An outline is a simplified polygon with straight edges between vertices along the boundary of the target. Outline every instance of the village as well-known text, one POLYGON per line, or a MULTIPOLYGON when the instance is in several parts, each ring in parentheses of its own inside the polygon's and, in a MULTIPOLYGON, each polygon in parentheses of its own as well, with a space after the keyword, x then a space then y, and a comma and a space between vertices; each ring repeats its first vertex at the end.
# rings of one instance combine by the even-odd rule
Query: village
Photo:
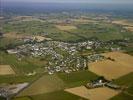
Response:
MULTIPOLYGON (((95 52, 95 50, 96 50, 104 46, 106 46, 103 48, 114 51, 115 50, 120 50, 120 48, 119 47, 115 48, 111 47, 109 44, 102 42, 98 40, 91 40, 83 41, 75 43, 65 42, 49 40, 45 41, 46 40, 41 41, 37 41, 32 39, 24 39, 24 41, 28 41, 29 42, 11 49, 9 49, 8 48, 7 53, 12 54, 16 54, 16 57, 17 55, 19 61, 21 61, 21 59, 28 56, 29 57, 42 57, 43 59, 47 58, 48 62, 47 66, 45 67, 45 71, 49 73, 47 74, 53 74, 56 72, 63 72, 68 73, 81 70, 85 70, 88 69, 88 63, 100 61, 106 58, 99 53, 95 52), (83 53, 86 51, 91 51, 88 53, 83 53)), ((37 73, 35 72, 29 74, 32 74, 30 75, 37 73)))

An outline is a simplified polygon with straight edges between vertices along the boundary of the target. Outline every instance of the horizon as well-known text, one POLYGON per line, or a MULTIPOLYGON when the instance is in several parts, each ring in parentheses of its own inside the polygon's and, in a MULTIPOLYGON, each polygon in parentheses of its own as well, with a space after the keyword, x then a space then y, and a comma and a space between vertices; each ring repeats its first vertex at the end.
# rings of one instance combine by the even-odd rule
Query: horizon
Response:
POLYGON ((101 1, 97 0, 81 0, 83 1, 75 0, 66 0, 68 1, 64 0, 37 0, 39 1, 33 0, 18 0, 20 1, 16 0, 1 0, 1 2, 10 3, 14 2, 12 3, 16 2, 17 3, 82 3, 93 4, 91 3, 98 4, 133 4, 133 1, 131 0, 125 0, 127 1, 123 0, 99 0, 101 1))

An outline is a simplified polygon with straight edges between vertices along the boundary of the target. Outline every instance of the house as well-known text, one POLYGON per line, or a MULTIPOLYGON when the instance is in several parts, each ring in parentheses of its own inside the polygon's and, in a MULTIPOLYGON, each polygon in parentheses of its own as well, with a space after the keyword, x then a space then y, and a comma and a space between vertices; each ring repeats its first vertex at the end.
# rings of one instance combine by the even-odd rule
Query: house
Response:
POLYGON ((10 54, 17 54, 18 52, 19 51, 15 49, 11 49, 6 51, 10 54))

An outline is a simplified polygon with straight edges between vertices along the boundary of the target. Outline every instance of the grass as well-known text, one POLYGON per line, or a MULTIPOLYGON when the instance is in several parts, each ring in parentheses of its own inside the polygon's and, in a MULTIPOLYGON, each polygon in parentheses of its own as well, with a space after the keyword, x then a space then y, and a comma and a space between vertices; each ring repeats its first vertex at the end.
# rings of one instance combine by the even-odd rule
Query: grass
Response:
POLYGON ((133 84, 133 72, 132 72, 128 74, 119 78, 114 81, 116 84, 121 85, 128 86, 132 86, 133 84))
POLYGON ((41 72, 44 72, 42 71, 43 69, 43 65, 47 64, 46 63, 46 61, 42 60, 44 61, 40 61, 40 60, 36 58, 37 59, 28 58, 30 57, 24 58, 20 61, 17 59, 16 55, 11 55, 4 52, 0 52, 0 64, 4 64, 9 65, 12 67, 17 74, 25 74, 31 72, 36 71, 41 69, 41 72))
POLYGON ((13 75, 8 75, 4 76, 0 76, 0 84, 5 83, 11 84, 14 83, 19 83, 28 82, 32 82, 32 81, 37 79, 40 75, 28 76, 21 75, 17 76, 13 75))
POLYGON ((127 86, 128 88, 124 91, 116 96, 115 96, 109 100, 132 100, 133 98, 133 79, 132 81, 133 77, 133 72, 131 73, 130 73, 122 77, 121 77, 113 82, 115 82, 115 83, 123 86, 127 86))
POLYGON ((16 46, 14 45, 22 44, 24 42, 17 40, 19 39, 15 39, 15 40, 11 38, 0 38, 0 48, 1 50, 9 48, 16 46))
POLYGON ((64 87, 64 83, 60 78, 59 79, 57 75, 45 75, 43 76, 37 80, 33 83, 27 88, 19 94, 17 95, 20 96, 35 95, 46 93, 54 92, 55 91, 62 90, 64 87))
POLYGON ((14 100, 87 100, 83 98, 69 93, 62 90, 60 91, 59 91, 48 93, 31 96, 25 97, 18 97, 11 99, 14 100))
POLYGON ((129 38, 133 36, 130 32, 122 32, 123 28, 121 26, 112 24, 110 23, 102 22, 98 22, 96 25, 95 23, 81 24, 76 25, 77 29, 75 30, 71 30, 67 31, 63 30, 59 30, 59 29, 55 27, 55 25, 51 23, 45 22, 35 21, 36 20, 32 21, 24 21, 9 23, 7 23, 2 26, 3 28, 3 32, 15 32, 19 34, 47 34, 47 36, 55 40, 67 41, 71 41, 73 42, 81 40, 88 39, 92 37, 96 37, 101 40, 106 41, 110 40, 121 39, 129 37, 129 38))
POLYGON ((14 98, 11 100, 32 100, 28 97, 19 97, 18 98, 14 98))
POLYGON ((66 87, 71 87, 83 85, 87 83, 89 81, 97 78, 97 74, 96 76, 94 73, 87 71, 81 71, 77 72, 74 72, 69 74, 63 73, 58 74, 58 77, 62 79, 64 82, 65 84, 66 82, 66 87))
POLYGON ((133 96, 130 96, 124 93, 121 93, 117 95, 110 99, 111 100, 133 100, 133 96))
POLYGON ((64 91, 57 91, 55 92, 44 94, 37 95, 30 97, 34 100, 85 100, 85 99, 75 95, 68 93, 64 91))

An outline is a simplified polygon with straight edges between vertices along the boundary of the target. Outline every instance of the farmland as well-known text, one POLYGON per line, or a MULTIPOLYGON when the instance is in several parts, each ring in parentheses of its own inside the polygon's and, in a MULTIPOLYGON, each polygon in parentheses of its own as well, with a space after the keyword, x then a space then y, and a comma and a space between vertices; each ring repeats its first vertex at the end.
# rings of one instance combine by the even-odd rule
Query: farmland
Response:
POLYGON ((20 37, 23 35, 34 35, 38 34, 45 35, 55 40, 69 41, 73 41, 72 42, 81 40, 88 39, 92 37, 96 37, 101 40, 106 41, 120 39, 128 38, 133 35, 130 31, 124 31, 126 30, 122 27, 113 23, 108 23, 104 21, 91 19, 82 19, 84 18, 73 19, 75 18, 69 19, 69 25, 65 19, 58 20, 60 19, 56 19, 40 20, 38 17, 38 20, 22 20, 26 17, 22 18, 18 16, 17 21, 13 19, 12 20, 11 22, 7 23, 6 23, 2 26, 2 30, 5 34, 6 32, 5 36, 12 36, 9 34, 14 33, 18 34, 15 36, 20 37), (62 23, 58 25, 57 23, 62 23), (55 22, 53 21, 51 20, 55 20, 55 22))
POLYGON ((70 30, 77 29, 75 26, 67 25, 62 26, 64 25, 56 25, 56 29, 57 28, 60 30, 64 30, 69 31, 70 30))
POLYGON ((89 70, 101 76, 103 76, 110 80, 113 79, 115 79, 127 74, 133 71, 133 68, 129 67, 123 65, 112 61, 106 60, 104 61, 98 62, 90 64, 89 70))
POLYGON ((133 72, 131 73, 130 73, 122 77, 121 77, 114 81, 115 83, 120 85, 123 86, 128 87, 126 90, 119 94, 111 98, 110 100, 123 100, 128 99, 129 100, 133 98, 133 88, 132 90, 133 85, 133 81, 132 80, 133 76, 133 72))
POLYGON ((126 54, 119 52, 111 52, 103 54, 105 57, 109 57, 113 59, 118 63, 119 63, 128 67, 132 67, 133 63, 132 60, 133 62, 133 57, 127 54, 126 54))
POLYGON ((25 13, 25 8, 21 9, 22 11, 17 12, 18 8, 17 10, 9 13, 8 11, 3 14, 0 18, 0 22, 2 22, 0 29, 0 96, 6 97, 11 96, 11 100, 89 100, 117 100, 121 100, 132 99, 133 91, 133 81, 132 83, 133 75, 133 48, 133 33, 132 16, 128 13, 127 15, 122 13, 119 15, 112 12, 108 13, 104 12, 88 12, 86 8, 86 10, 78 10, 64 11, 60 10, 54 11, 49 10, 45 12, 37 12, 38 7, 35 7, 36 10, 30 10, 33 12, 25 13), (7 86, 20 84, 21 83, 25 83, 29 84, 14 95, 10 95, 10 89, 4 88, 7 86), (114 86, 118 86, 118 90, 112 89, 112 87, 107 86, 107 83, 113 84, 114 86), (91 82, 92 88, 91 89, 86 86, 91 82), (96 84, 96 86, 92 86, 96 84))
POLYGON ((60 79, 55 75, 53 76, 46 75, 42 77, 32 84, 30 85, 32 86, 30 86, 20 93, 19 96, 23 96, 34 95, 45 93, 53 92, 59 90, 61 90, 63 88, 64 84, 62 80, 60 79), (39 85, 39 89, 38 87, 39 85))
POLYGON ((15 73, 12 68, 8 65, 0 65, 0 75, 4 75, 15 74, 15 73))
POLYGON ((102 88, 90 89, 90 90, 83 86, 79 86, 81 87, 77 87, 64 90, 66 91, 73 94, 83 97, 90 100, 100 100, 98 99, 103 100, 107 100, 112 97, 118 94, 120 92, 112 90, 108 88, 102 88))
POLYGON ((72 100, 79 100, 77 99, 83 100, 87 100, 83 98, 72 94, 64 91, 58 91, 54 92, 48 93, 43 94, 35 95, 31 97, 18 97, 12 100, 45 100, 43 99, 47 100, 51 99, 50 100, 56 99, 54 100, 63 100, 61 99, 65 100, 69 100, 67 99, 72 100))
POLYGON ((30 85, 32 86, 30 86, 18 95, 19 96, 35 95, 44 93, 48 93, 56 91, 63 90, 65 88, 71 87, 78 86, 85 84, 89 81, 98 77, 94 74, 90 72, 86 71, 82 71, 80 72, 76 72, 72 73, 69 75, 61 73, 60 75, 60 73, 56 75, 45 75, 43 76, 32 84, 30 85), (40 88, 37 87, 39 86, 40 88), (82 73, 82 77, 81 75, 82 73))

